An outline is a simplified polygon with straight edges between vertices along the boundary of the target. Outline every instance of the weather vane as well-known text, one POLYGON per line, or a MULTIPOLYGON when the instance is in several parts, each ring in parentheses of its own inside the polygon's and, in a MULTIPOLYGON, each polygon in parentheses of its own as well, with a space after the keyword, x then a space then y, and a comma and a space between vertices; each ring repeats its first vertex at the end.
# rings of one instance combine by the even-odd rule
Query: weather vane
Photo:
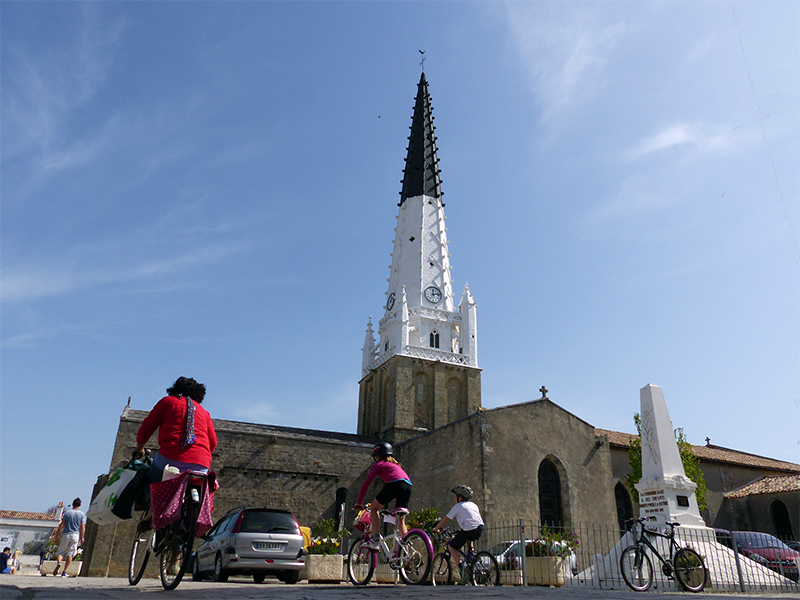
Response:
POLYGON ((419 50, 420 54, 422 55, 420 65, 422 69, 423 74, 424 72, 424 63, 426 58, 424 50, 419 50))

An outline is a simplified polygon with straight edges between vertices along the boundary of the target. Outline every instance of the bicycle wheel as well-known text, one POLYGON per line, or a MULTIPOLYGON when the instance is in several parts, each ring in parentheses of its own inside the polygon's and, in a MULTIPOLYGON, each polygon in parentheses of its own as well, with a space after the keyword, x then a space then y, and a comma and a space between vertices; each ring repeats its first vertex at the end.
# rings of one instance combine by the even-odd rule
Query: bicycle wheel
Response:
POLYGON ((411 585, 416 585, 423 584, 427 580, 431 570, 432 557, 429 552, 429 541, 426 535, 419 531, 409 531, 403 539, 400 548, 401 556, 400 569, 399 574, 404 583, 411 585))
POLYGON ((133 586, 137 585, 144 573, 149 560, 151 547, 151 541, 154 535, 153 530, 138 531, 138 525, 135 533, 131 550, 128 573, 129 584, 133 586))
POLYGON ((162 584, 165 590, 171 590, 177 587, 185 574, 190 560, 194 542, 199 505, 192 502, 187 503, 184 519, 172 525, 172 530, 166 534, 171 536, 171 540, 165 540, 165 546, 160 556, 160 576, 162 584))
POLYGON ((625 549, 622 554, 620 560, 620 569, 624 580, 629 587, 636 591, 645 591, 650 588, 653 580, 653 570, 652 563, 642 547, 632 545, 625 549))
POLYGON ((348 577, 354 585, 367 585, 371 579, 377 563, 377 552, 371 551, 365 544, 361 538, 353 542, 348 553, 347 562, 347 569, 348 577))
POLYGON ((498 563, 494 555, 486 551, 482 551, 477 553, 470 563, 470 568, 468 578, 471 585, 478 586, 500 586, 500 572, 498 563))
POLYGON ((440 553, 435 556, 432 566, 433 581, 434 585, 452 585, 452 573, 449 554, 445 553, 440 553))
POLYGON ((706 578, 706 568, 700 555, 690 548, 684 548, 677 551, 673 560, 673 564, 676 578, 679 584, 684 590, 697 593, 703 591, 706 578))

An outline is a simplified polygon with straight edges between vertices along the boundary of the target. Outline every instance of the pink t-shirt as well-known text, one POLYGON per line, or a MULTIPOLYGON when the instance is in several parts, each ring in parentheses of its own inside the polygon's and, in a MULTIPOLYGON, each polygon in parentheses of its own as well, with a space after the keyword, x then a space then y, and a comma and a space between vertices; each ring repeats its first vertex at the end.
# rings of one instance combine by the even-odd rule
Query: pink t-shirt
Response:
POLYGON ((373 464, 363 484, 362 484, 356 504, 362 504, 365 495, 370 484, 377 475, 384 483, 389 483, 394 481, 403 480, 410 482, 408 476, 400 465, 387 461, 380 461, 373 464))

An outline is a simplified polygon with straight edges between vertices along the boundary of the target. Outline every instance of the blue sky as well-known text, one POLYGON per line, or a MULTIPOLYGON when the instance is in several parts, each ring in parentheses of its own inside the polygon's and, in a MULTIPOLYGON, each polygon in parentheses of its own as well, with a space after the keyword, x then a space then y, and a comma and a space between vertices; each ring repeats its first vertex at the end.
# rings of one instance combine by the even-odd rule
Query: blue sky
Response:
POLYGON ((355 432, 362 345, 368 316, 381 316, 408 133, 423 49, 436 121, 455 289, 468 282, 478 304, 478 341, 485 407, 537 399, 544 384, 552 400, 597 427, 631 432, 641 386, 661 385, 673 420, 695 444, 711 443, 800 463, 800 300, 798 292, 800 217, 800 4, 793 2, 322 2, 3 2, 0 7, 1 259, 0 508, 36 511, 90 492, 96 477, 107 471, 120 415, 130 395, 132 408, 149 410, 178 375, 194 376, 209 387, 205 405, 215 418, 355 432))

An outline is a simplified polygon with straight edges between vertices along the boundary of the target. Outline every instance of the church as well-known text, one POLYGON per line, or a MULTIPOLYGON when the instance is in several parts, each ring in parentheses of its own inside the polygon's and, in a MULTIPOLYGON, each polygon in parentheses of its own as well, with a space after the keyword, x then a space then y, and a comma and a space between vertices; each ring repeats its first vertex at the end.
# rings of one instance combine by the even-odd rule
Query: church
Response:
MULTIPOLYGON (((627 450, 634 435, 599 429, 557 405, 542 386, 540 399, 485 410, 481 404, 481 371, 478 360, 477 304, 468 285, 458 292, 453 285, 431 97, 424 70, 418 83, 402 183, 385 304, 379 322, 368 321, 361 359, 362 372, 359 384, 357 434, 351 434, 220 420, 213 420, 219 438, 212 465, 222 486, 216 496, 215 516, 239 505, 291 509, 302 526, 324 517, 337 517, 341 505, 352 507, 370 465, 369 452, 376 440, 393 442, 397 456, 414 483, 410 509, 435 508, 444 513, 453 502, 449 490, 457 483, 470 485, 487 524, 521 519, 534 524, 552 523, 569 528, 588 525, 612 529, 637 512, 625 477, 630 473, 627 450)), ((796 540, 800 533, 800 465, 708 445, 694 447, 708 486, 708 507, 702 514, 709 527, 764 531, 796 540)), ((101 526, 88 524, 82 576, 124 576, 134 527, 133 523, 101 526)), ((124 408, 109 466, 125 463, 135 445, 135 433, 148 412, 124 408)), ((373 497, 381 483, 375 482, 366 497, 373 497)), ((94 492, 105 482, 101 476, 94 492)))

